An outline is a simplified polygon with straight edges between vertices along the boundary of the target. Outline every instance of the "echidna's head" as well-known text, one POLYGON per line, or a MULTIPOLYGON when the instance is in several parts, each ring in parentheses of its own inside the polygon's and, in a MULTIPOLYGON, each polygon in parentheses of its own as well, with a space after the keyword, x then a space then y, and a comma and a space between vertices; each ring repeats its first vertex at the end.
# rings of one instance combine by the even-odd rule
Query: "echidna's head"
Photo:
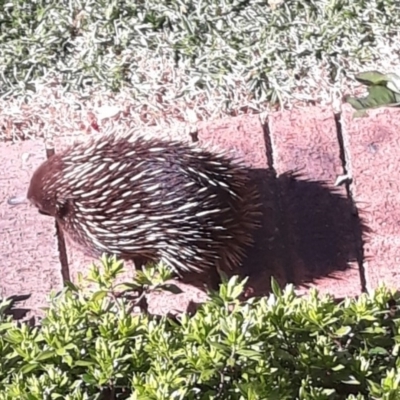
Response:
POLYGON ((27 194, 27 198, 39 211, 39 213, 55 217, 57 212, 56 206, 57 194, 58 189, 57 184, 58 169, 60 168, 59 162, 54 156, 47 160, 38 167, 34 173, 31 179, 27 194))

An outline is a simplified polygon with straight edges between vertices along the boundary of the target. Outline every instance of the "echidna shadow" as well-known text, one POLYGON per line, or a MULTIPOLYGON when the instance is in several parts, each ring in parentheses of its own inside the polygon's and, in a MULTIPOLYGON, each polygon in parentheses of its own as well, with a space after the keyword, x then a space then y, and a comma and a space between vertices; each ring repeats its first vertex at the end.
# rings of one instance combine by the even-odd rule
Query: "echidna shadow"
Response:
MULTIPOLYGON (((352 265, 360 264, 362 257, 362 246, 364 237, 371 231, 356 211, 353 202, 336 188, 322 181, 314 181, 302 178, 301 173, 290 171, 276 177, 270 169, 250 169, 249 175, 258 188, 262 201, 262 211, 261 226, 254 234, 254 245, 248 250, 239 274, 243 277, 248 277, 248 285, 252 290, 252 295, 267 295, 270 291, 270 285, 272 275, 282 287, 289 283, 306 287, 317 279, 327 277, 334 277, 336 272, 345 271, 352 265)), ((197 285, 190 277, 184 278, 185 281, 197 285)))

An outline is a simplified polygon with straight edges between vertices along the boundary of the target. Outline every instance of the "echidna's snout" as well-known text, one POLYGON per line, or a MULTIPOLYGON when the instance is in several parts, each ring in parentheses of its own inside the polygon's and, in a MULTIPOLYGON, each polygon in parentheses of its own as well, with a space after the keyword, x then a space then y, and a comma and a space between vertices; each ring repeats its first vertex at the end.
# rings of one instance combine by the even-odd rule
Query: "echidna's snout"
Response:
POLYGON ((9 197, 7 200, 7 204, 11 206, 16 206, 27 203, 28 201, 26 195, 16 195, 9 197))

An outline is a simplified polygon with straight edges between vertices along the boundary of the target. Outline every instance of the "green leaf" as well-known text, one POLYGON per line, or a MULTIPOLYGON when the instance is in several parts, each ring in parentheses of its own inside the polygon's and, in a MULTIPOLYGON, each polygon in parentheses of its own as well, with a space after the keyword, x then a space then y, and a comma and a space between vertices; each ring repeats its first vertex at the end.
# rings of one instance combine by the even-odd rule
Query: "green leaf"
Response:
POLYGON ((353 118, 364 118, 368 117, 368 114, 366 110, 358 110, 353 113, 353 118))
POLYGON ((39 365, 38 363, 26 363, 28 364, 23 365, 20 370, 21 373, 26 374, 31 372, 37 369, 39 365))
POLYGON ((368 384, 368 385, 370 388, 371 394, 376 398, 381 398, 382 394, 382 387, 380 383, 379 384, 371 380, 367 380, 368 384))
POLYGON ((59 348, 58 347, 55 351, 58 356, 63 356, 67 353, 65 348, 63 347, 59 348))
POLYGON ((227 286, 227 290, 226 297, 228 301, 232 301, 235 300, 243 293, 244 287, 247 281, 247 278, 244 279, 240 281, 238 276, 234 276, 229 279, 226 284, 227 286))
POLYGON ((5 339, 10 342, 15 344, 19 343, 24 340, 21 333, 18 329, 8 330, 5 336, 5 339))
POLYGON ((92 384, 96 385, 97 384, 97 380, 92 376, 94 375, 88 374, 83 374, 82 377, 83 381, 88 384, 92 384))
POLYGON ((380 85, 385 85, 388 79, 387 79, 386 75, 377 71, 366 71, 368 72, 363 72, 355 76, 355 79, 361 83, 367 85, 367 86, 380 85))
POLYGON ((245 357, 256 361, 262 359, 263 357, 262 353, 259 351, 245 349, 241 349, 236 351, 236 353, 245 357))
POLYGON ((363 320, 373 322, 377 320, 377 318, 375 316, 371 315, 362 315, 361 317, 360 315, 360 320, 363 320))
POLYGON ((41 361, 49 359, 54 357, 55 354, 54 353, 52 350, 47 350, 42 352, 37 356, 35 358, 36 361, 41 361))
POLYGON ((132 291, 136 291, 142 288, 142 285, 137 283, 125 282, 124 282, 120 284, 116 287, 120 288, 125 291, 127 290, 132 291))
POLYGON ((345 366, 341 364, 339 364, 331 368, 332 371, 339 371, 345 369, 345 366))
POLYGON ((360 383, 354 376, 350 376, 350 378, 346 380, 342 380, 342 383, 352 385, 360 385, 360 383))
POLYGON ((73 359, 69 354, 65 354, 63 357, 63 361, 70 367, 72 367, 73 363, 73 359))
POLYGON ((388 89, 389 89, 398 94, 400 94, 400 78, 397 74, 393 73, 387 73, 386 76, 388 80, 386 85, 388 89))
POLYGON ((100 301, 106 297, 108 293, 106 290, 100 290, 94 293, 93 292, 92 299, 94 301, 100 301))
POLYGON ((69 281, 65 281, 65 285, 70 291, 75 292, 79 292, 79 290, 78 286, 76 286, 73 282, 69 281))
POLYGON ((358 74, 355 78, 356 80, 368 86, 384 86, 393 92, 400 94, 400 78, 397 74, 393 73, 384 74, 377 71, 369 71, 358 74))
POLYGON ((15 323, 13 322, 8 322, 6 323, 1 323, 0 326, 0 331, 8 331, 10 329, 15 327, 15 323))
POLYGON ((12 306, 13 305, 13 301, 10 299, 4 300, 0 299, 0 315, 3 315, 5 311, 9 310, 12 306))
POLYGON ((96 365, 96 363, 92 361, 78 360, 74 362, 74 365, 77 366, 86 367, 90 367, 96 365))
POLYGON ((218 349, 224 351, 222 352, 226 352, 229 351, 230 347, 227 345, 219 342, 213 341, 211 342, 212 346, 213 346, 218 349))
POLYGON ((282 295, 282 291, 278 283, 273 276, 272 278, 271 276, 271 289, 274 295, 278 298, 280 298, 282 295))
POLYGON ((377 346, 369 350, 369 354, 374 355, 388 355, 388 351, 382 347, 377 346))
POLYGON ((368 91, 368 96, 361 98, 355 98, 348 96, 344 99, 357 110, 363 110, 372 108, 376 108, 382 106, 387 106, 394 105, 400 102, 400 95, 398 95, 389 89, 383 86, 371 86, 368 91))
POLYGON ((342 337, 348 335, 351 331, 352 330, 350 326, 342 326, 342 327, 335 331, 334 335, 340 337, 342 337))
POLYGON ((163 290, 177 295, 183 293, 183 292, 177 285, 173 284, 161 284, 163 285, 159 285, 159 288, 163 290))
POLYGON ((361 98, 356 98, 349 96, 345 97, 345 101, 352 105, 357 110, 363 110, 385 106, 396 106, 400 104, 400 77, 394 73, 383 74, 377 71, 370 71, 361 73, 356 76, 356 80, 368 86, 368 96, 361 98))

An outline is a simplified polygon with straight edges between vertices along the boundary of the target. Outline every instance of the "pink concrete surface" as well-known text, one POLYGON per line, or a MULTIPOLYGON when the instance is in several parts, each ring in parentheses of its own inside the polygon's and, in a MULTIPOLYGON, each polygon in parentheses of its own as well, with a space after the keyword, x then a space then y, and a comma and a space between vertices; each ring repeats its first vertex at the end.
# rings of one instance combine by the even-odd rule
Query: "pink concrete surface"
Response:
POLYGON ((356 260, 356 244, 353 237, 351 208, 344 188, 334 186, 337 176, 343 174, 343 170, 337 133, 333 112, 326 108, 312 108, 305 110, 284 111, 272 113, 269 117, 269 124, 273 162, 273 166, 278 175, 281 209, 286 235, 287 256, 285 264, 287 276, 287 280, 297 284, 300 292, 304 292, 304 283, 308 282, 308 286, 317 286, 320 292, 329 292, 339 297, 355 295, 360 292, 360 281, 358 267, 356 260), (299 175, 293 178, 286 174, 291 170, 297 170, 299 175))
POLYGON ((343 131, 349 145, 349 153, 353 178, 352 190, 357 206, 372 232, 365 238, 364 251, 364 264, 368 289, 372 289, 383 283, 395 289, 399 289, 400 283, 400 138, 400 110, 392 108, 372 110, 368 112, 368 116, 363 118, 353 118, 354 110, 346 104, 343 108, 343 131))

